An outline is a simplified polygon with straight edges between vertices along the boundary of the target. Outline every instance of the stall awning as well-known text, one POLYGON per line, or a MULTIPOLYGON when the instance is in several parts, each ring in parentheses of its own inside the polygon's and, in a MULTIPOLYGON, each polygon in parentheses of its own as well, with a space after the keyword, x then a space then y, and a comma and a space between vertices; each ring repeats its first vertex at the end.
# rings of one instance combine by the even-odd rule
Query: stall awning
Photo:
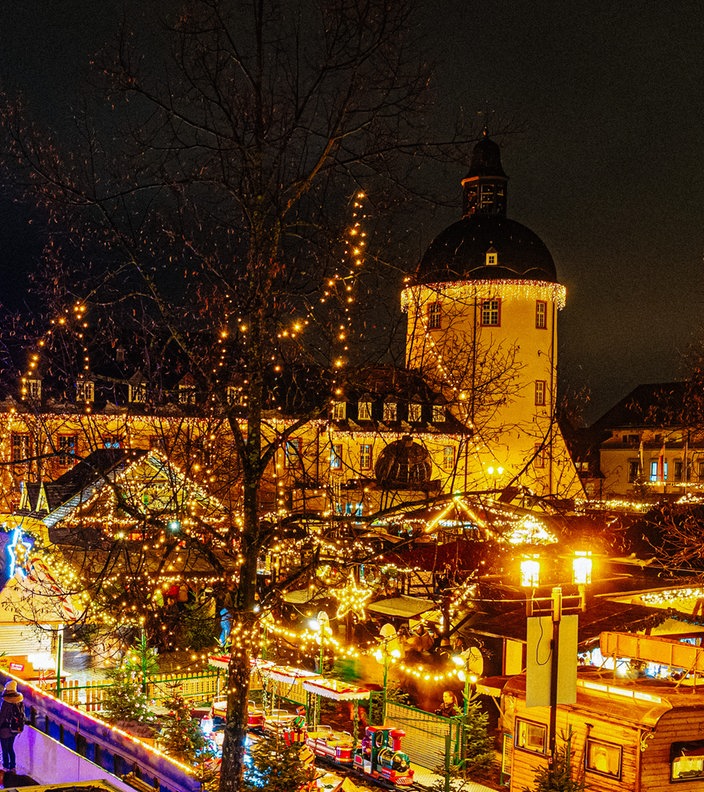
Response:
POLYGON ((367 612, 383 615, 408 619, 416 617, 420 614, 435 608, 436 604, 431 600, 407 596, 401 596, 377 601, 368 605, 367 612))
POLYGON ((364 699, 368 698, 371 691, 367 688, 354 686, 340 680, 333 679, 320 678, 316 680, 308 680, 304 681, 303 686, 306 691, 327 698, 337 701, 347 701, 364 699))
POLYGON ((318 673, 303 669, 285 666, 273 665, 269 667, 261 669, 262 675, 283 683, 291 685, 299 681, 304 681, 317 678, 320 676, 318 673))

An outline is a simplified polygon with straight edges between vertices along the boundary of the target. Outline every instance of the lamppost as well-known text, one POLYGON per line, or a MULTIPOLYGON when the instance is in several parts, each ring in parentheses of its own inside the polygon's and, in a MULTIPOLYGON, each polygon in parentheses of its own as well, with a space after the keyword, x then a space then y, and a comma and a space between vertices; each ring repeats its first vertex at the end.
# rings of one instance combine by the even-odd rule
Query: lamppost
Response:
POLYGON ((528 629, 528 648, 526 688, 526 706, 549 706, 548 743, 548 755, 550 767, 554 766, 556 756, 557 704, 575 700, 576 694, 577 613, 586 609, 586 586, 591 582, 592 568, 591 551, 576 551, 572 559, 572 581, 578 593, 564 595, 562 585, 552 586, 550 597, 535 597, 540 583, 540 562, 537 556, 525 558, 521 563, 521 585, 532 590, 527 603, 528 629), (550 651, 549 680, 545 679, 546 664, 534 662, 540 640, 544 640, 545 635, 550 635, 550 651), (561 628, 567 623, 570 647, 565 668, 560 667, 560 650, 567 652, 567 646, 561 644, 561 628), (561 670, 565 677, 569 676, 569 683, 563 692, 560 686, 561 670), (544 696, 545 681, 549 681, 549 696, 546 703, 544 696), (532 630, 534 622, 540 623, 532 630), (560 701, 560 695, 564 695, 564 700, 560 701))
POLYGON ((452 662, 458 667, 457 674, 459 679, 464 683, 463 697, 462 725, 459 752, 456 748, 456 753, 460 754, 459 766, 463 768, 466 758, 467 736, 466 732, 468 723, 469 705, 471 694, 475 687, 478 677, 473 671, 481 667, 482 658, 480 653, 475 654, 471 647, 460 654, 452 656, 452 662))
POLYGON ((398 637, 395 628, 390 624, 386 624, 382 626, 380 633, 380 646, 374 651, 374 656, 377 661, 383 665, 382 719, 382 726, 385 720, 387 703, 387 687, 389 666, 392 659, 399 659, 402 653, 398 647, 398 637))
POLYGON ((493 477, 493 490, 496 491, 497 487, 497 480, 503 475, 504 469, 500 466, 495 468, 494 466, 489 466, 487 469, 488 476, 493 477))

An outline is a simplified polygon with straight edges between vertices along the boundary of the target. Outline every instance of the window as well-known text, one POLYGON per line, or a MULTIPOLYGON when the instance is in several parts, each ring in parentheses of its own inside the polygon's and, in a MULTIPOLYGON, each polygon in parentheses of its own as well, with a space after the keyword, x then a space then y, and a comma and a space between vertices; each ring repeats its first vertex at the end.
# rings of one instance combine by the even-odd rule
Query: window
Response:
POLYGON ((30 455, 30 434, 25 434, 13 433, 11 440, 11 458, 13 463, 16 464, 26 463, 30 455))
POLYGON ((74 465, 76 461, 76 457, 77 435, 60 435, 58 438, 58 464, 63 467, 69 467, 74 465))
POLYGON ((452 446, 445 446, 443 449, 443 470, 448 471, 448 472, 454 470, 455 464, 455 448, 452 446))
POLYGON ((408 404, 408 418, 409 422, 417 423, 422 420, 422 404, 415 402, 408 404))
POLYGON ((330 470, 340 470, 342 467, 342 444, 334 444, 331 446, 330 457, 330 470))
POLYGON ((226 403, 230 406, 235 405, 242 406, 245 402, 245 400, 243 388, 233 385, 228 385, 226 388, 225 395, 226 403))
POLYGON ((128 392, 128 396, 130 403, 144 403, 146 400, 146 384, 142 382, 129 384, 128 392))
POLYGON ((542 300, 537 300, 536 304, 535 325, 537 329, 547 329, 547 302, 542 300))
POLYGON ((181 405, 196 404, 196 388, 192 385, 186 385, 180 384, 178 387, 178 400, 181 405))
POLYGON ((372 466, 372 448, 371 444, 359 444, 359 464, 360 470, 369 470, 372 466))
POLYGON ((487 266, 496 266, 498 263, 498 253, 493 249, 491 249, 486 253, 485 260, 487 266))
POLYGON ((698 478, 700 481, 704 481, 704 459, 699 459, 697 465, 698 474, 698 478))
POLYGON ((682 459, 674 459, 674 477, 675 481, 679 482, 683 481, 683 463, 682 459))
POLYGON ((546 726, 517 718, 516 723, 515 746, 523 750, 543 754, 546 752, 546 726))
POLYGON ((25 385, 24 394, 30 398, 37 401, 41 399, 42 385, 41 380, 37 379, 27 379, 25 385))
POLYGON ((671 781, 689 781, 704 778, 704 741, 700 740, 687 743, 681 742, 673 743, 671 746, 670 756, 671 766, 671 781))
POLYGON ((301 438, 296 438, 291 440, 286 441, 284 450, 285 456, 284 462, 286 468, 296 468, 301 466, 301 438))
POLYGON ((337 401, 333 403, 332 412, 332 416, 333 420, 340 421, 345 420, 346 416, 346 402, 342 401, 337 401))
POLYGON ((589 738, 587 738, 586 745, 585 766, 586 770, 615 778, 621 778, 622 752, 622 747, 618 745, 589 738))
POLYGON ((534 468, 545 468, 546 464, 546 450, 543 444, 536 444, 534 448, 534 468))
POLYGON ((490 299, 481 301, 481 326, 500 326, 500 311, 501 301, 498 299, 490 299))
POLYGON ((546 380, 535 380, 535 406, 546 406, 546 380))
POLYGON ((109 435, 104 437, 103 438, 103 447, 109 449, 117 449, 121 448, 123 444, 120 436, 114 435, 109 435))
POLYGON ((78 380, 76 383, 76 401, 80 403, 90 403, 94 401, 94 382, 90 380, 78 380))
POLYGON ((394 401, 388 401, 384 403, 383 410, 383 421, 397 421, 397 403, 394 401))
POLYGON ((434 302, 429 305, 427 311, 427 321, 428 329, 440 329, 442 325, 442 307, 440 302, 434 302))
POLYGON ((358 403, 358 420, 372 420, 372 403, 369 399, 364 399, 358 403))
POLYGON ((434 404, 432 408, 432 418, 433 422, 444 422, 446 418, 444 406, 439 404, 434 404))
POLYGON ((668 477, 668 461, 661 457, 660 458, 651 460, 650 463, 650 482, 667 481, 668 477))
POLYGON ((638 459, 628 459, 628 483, 634 483, 638 481, 640 474, 640 463, 638 459))

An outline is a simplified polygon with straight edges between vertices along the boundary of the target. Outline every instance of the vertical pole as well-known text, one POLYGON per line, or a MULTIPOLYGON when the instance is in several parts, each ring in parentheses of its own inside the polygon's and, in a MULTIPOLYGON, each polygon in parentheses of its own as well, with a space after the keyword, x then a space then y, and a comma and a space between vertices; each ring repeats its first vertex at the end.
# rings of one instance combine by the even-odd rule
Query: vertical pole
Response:
POLYGON ((451 787, 450 782, 451 777, 450 772, 451 737, 449 730, 445 738, 445 759, 444 788, 444 792, 450 792, 451 787))
POLYGON ((63 634, 64 626, 60 624, 57 634, 56 659, 56 698, 60 700, 62 687, 61 685, 62 667, 63 643, 63 634))
POLYGON ((389 661, 387 646, 384 646, 384 664, 383 683, 382 706, 382 726, 384 725, 386 717, 387 699, 387 684, 389 661))
POLYGON ((144 625, 141 630, 140 647, 141 660, 142 678, 142 691, 145 695, 147 692, 147 644, 146 633, 144 625))
POLYGON ((559 630, 562 612, 562 591, 560 586, 552 588, 552 611, 553 631, 551 645, 551 667, 550 690, 549 737, 549 758, 550 766, 554 767, 556 752, 556 733, 558 686, 559 654, 559 630))

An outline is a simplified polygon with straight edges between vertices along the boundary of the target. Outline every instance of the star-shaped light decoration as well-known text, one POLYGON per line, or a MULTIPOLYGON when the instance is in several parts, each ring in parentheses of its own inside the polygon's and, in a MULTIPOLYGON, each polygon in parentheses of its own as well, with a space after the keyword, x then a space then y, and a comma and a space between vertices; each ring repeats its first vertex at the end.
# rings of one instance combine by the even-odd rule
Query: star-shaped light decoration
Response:
POLYGON ((366 620, 366 605, 372 594, 372 590, 365 586, 359 586, 352 572, 347 582, 343 587, 331 591, 332 596, 338 601, 338 607, 336 613, 336 618, 342 618, 351 612, 361 621, 366 620))
POLYGON ((10 558, 10 565, 9 576, 14 576, 15 572, 19 571, 23 576, 28 574, 29 558, 29 554, 32 549, 33 543, 31 538, 25 536, 20 528, 16 528, 11 535, 11 540, 8 546, 8 551, 10 558))

